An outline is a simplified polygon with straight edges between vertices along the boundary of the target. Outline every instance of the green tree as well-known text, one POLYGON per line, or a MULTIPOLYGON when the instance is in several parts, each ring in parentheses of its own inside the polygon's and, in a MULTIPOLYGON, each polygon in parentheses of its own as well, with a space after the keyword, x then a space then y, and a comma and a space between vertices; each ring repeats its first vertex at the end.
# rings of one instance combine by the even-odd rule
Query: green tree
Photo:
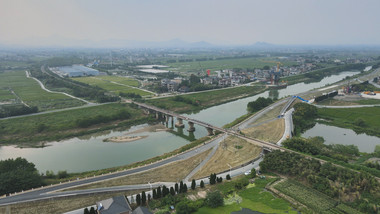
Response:
POLYGON ((95 208, 93 207, 91 207, 90 210, 90 212, 88 213, 92 214, 96 214, 95 208))
POLYGON ((192 181, 191 188, 193 191, 196 187, 196 183, 194 179, 192 181))
POLYGON ((222 194, 218 191, 214 191, 216 192, 209 192, 206 197, 206 202, 207 206, 214 208, 221 206, 223 206, 224 203, 222 194))
POLYGON ((146 200, 147 200, 145 191, 142 191, 141 196, 142 194, 141 199, 141 204, 145 206, 146 204, 146 200))
POLYGON ((87 207, 84 209, 84 214, 90 214, 90 213, 87 207))
POLYGON ((173 187, 170 187, 170 193, 173 197, 175 195, 175 191, 173 187))
POLYGON ((65 178, 68 177, 68 174, 66 170, 62 171, 58 171, 58 175, 57 173, 59 179, 65 178))
POLYGON ((251 178, 255 178, 256 176, 256 172, 255 168, 252 168, 251 171, 250 176, 251 178))
POLYGON ((204 188, 205 186, 204 182, 205 181, 201 180, 200 185, 201 188, 204 188))
POLYGON ((153 189, 153 194, 152 192, 153 196, 153 199, 157 199, 157 194, 156 189, 153 189))
POLYGON ((161 187, 158 187, 157 190, 157 197, 158 199, 162 197, 161 187))
POLYGON ((231 178, 230 174, 227 174, 226 176, 226 180, 231 180, 231 178))
POLYGON ((186 193, 188 189, 187 186, 187 184, 184 184, 183 187, 183 193, 186 193))
POLYGON ((175 183, 175 189, 176 193, 179 193, 179 188, 178 183, 175 183))
POLYGON ((136 200, 137 206, 140 206, 141 204, 141 198, 140 194, 137 194, 136 196, 136 200))

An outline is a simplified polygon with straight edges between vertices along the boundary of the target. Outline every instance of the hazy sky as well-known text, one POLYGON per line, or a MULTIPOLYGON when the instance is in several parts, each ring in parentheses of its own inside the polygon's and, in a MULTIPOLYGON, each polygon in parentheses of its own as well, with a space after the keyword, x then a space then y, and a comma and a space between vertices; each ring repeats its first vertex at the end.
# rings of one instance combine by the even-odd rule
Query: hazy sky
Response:
POLYGON ((45 41, 53 41, 67 46, 72 40, 86 40, 99 41, 113 39, 148 41, 163 41, 177 38, 187 41, 207 41, 212 43, 239 44, 250 44, 260 41, 278 44, 380 44, 380 0, 234 0, 69 0, 0 0, 0 43, 7 44, 30 44, 45 41))

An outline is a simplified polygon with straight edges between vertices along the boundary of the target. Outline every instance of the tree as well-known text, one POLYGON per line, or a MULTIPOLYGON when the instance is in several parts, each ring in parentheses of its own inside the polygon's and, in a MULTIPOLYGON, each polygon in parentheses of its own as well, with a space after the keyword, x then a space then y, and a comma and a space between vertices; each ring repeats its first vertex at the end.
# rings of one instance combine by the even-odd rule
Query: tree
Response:
POLYGON ((142 205, 146 205, 146 200, 147 200, 145 191, 144 192, 143 190, 141 195, 142 195, 141 199, 141 203, 142 205))
POLYGON ((183 191, 183 185, 184 187, 183 181, 181 181, 179 187, 179 193, 182 193, 183 191))
POLYGON ((194 190, 196 186, 196 183, 194 179, 192 180, 191 189, 194 190))
POLYGON ((173 197, 175 195, 175 191, 173 187, 170 187, 170 193, 173 197))
POLYGON ((158 187, 157 190, 157 199, 161 198, 162 196, 161 187, 158 187))
POLYGON ((153 194, 152 192, 153 196, 153 199, 157 199, 157 194, 156 189, 153 189, 153 194))
POLYGON ((68 174, 66 170, 62 171, 58 171, 58 175, 57 173, 59 179, 65 178, 68 177, 68 174))
POLYGON ((92 214, 96 214, 95 208, 93 207, 91 207, 90 210, 90 212, 88 213, 92 214))
POLYGON ((84 209, 84 214, 89 214, 90 213, 87 207, 84 209))
POLYGON ((136 197, 136 202, 139 207, 141 204, 141 198, 140 194, 137 194, 136 197))
POLYGON ((41 175, 38 172, 33 163, 29 162, 25 159, 19 157, 19 158, 0 161, 0 195, 17 192, 30 189, 36 187, 40 187, 43 183, 41 175))
POLYGON ((210 185, 212 185, 216 183, 216 181, 217 177, 215 173, 213 174, 211 174, 209 178, 210 182, 210 185))
POLYGON ((175 183, 175 190, 178 194, 179 192, 179 188, 178 183, 175 183))
POLYGON ((150 202, 152 197, 151 194, 148 194, 148 202, 150 202))
POLYGON ((183 187, 183 193, 186 193, 188 189, 187 186, 187 184, 184 184, 183 187))
POLYGON ((256 176, 256 172, 255 168, 252 168, 251 171, 250 176, 251 178, 255 178, 256 176))
POLYGON ((201 188, 204 188, 205 186, 204 182, 205 181, 201 180, 200 185, 201 188))
POLYGON ((227 174, 226 176, 226 180, 231 180, 231 178, 230 174, 227 174))
POLYGON ((216 191, 214 192, 208 193, 206 197, 206 204, 210 207, 215 208, 221 206, 223 206, 224 203, 222 194, 218 191, 216 191))

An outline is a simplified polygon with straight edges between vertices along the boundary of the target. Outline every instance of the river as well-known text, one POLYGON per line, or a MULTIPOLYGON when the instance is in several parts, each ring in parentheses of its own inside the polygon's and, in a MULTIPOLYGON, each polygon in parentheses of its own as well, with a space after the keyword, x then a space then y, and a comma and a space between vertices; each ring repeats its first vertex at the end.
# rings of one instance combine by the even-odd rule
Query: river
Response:
MULTIPOLYGON (((66 170, 69 172, 80 172, 107 168, 124 165, 143 160, 169 152, 190 142, 188 138, 200 138, 207 134, 206 128, 195 125, 196 130, 193 136, 186 131, 186 128, 182 130, 174 128, 175 134, 163 131, 144 131, 133 135, 148 136, 145 138, 137 141, 125 143, 117 143, 103 142, 103 139, 111 137, 125 135, 131 132, 149 126, 146 124, 138 126, 134 126, 129 129, 121 131, 110 131, 103 134, 97 134, 86 137, 74 138, 57 142, 53 142, 47 143, 48 147, 38 148, 18 148, 14 146, 4 146, 0 147, 0 160, 11 158, 22 157, 34 163, 40 172, 44 172, 47 170, 52 170, 56 172, 60 170, 66 170)), ((189 117, 207 122, 213 125, 220 127, 247 113, 246 109, 247 103, 257 99, 259 97, 269 97, 269 92, 267 91, 260 94, 205 109, 197 113, 186 115, 189 117)), ((319 82, 307 84, 299 83, 277 91, 279 98, 304 92, 340 81, 346 77, 357 74, 359 72, 342 72, 338 74, 326 77, 319 82)))
POLYGON ((376 145, 380 145, 380 138, 374 136, 370 136, 365 134, 356 134, 353 130, 321 124, 317 123, 314 127, 306 131, 301 135, 304 137, 309 137, 322 136, 325 140, 325 144, 329 145, 332 144, 355 145, 357 146, 360 152, 365 152, 370 153, 374 152, 376 145))

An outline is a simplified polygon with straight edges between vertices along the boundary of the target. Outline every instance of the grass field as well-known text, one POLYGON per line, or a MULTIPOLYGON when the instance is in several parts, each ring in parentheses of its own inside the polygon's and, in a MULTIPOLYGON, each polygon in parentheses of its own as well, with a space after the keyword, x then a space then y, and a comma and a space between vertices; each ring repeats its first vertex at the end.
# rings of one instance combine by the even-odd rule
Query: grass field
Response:
POLYGON ((219 147, 211 158, 211 159, 192 177, 196 179, 208 176, 212 173, 218 173, 229 169, 228 163, 231 167, 235 167, 245 163, 259 156, 260 152, 261 152, 261 148, 246 141, 236 137, 228 137, 225 141, 221 143, 219 147))
MULTIPOLYGON (((171 70, 175 71, 188 73, 190 72, 194 73, 195 72, 200 72, 201 70, 205 70, 209 69, 212 71, 218 70, 238 68, 245 69, 262 68, 265 66, 275 66, 278 64, 274 62, 279 60, 275 58, 263 58, 251 57, 249 58, 223 59, 219 60, 198 61, 186 62, 169 63, 168 66, 170 66, 171 70)), ((280 61, 284 65, 292 65, 298 63, 291 61, 280 61)))
MULTIPOLYGON (((83 102, 72 98, 62 94, 50 93, 42 89, 38 83, 34 80, 26 77, 25 71, 14 71, 8 72, 0 73, 0 85, 2 89, 7 88, 13 90, 17 96, 27 104, 31 106, 37 106, 40 111, 65 108, 70 107, 83 105, 83 102)), ((2 92, 0 95, 0 100, 9 98, 9 93, 2 92), (1 96, 4 95, 5 97, 1 96)))
POLYGON ((364 132, 371 135, 380 136, 380 107, 368 107, 364 108, 352 108, 338 109, 318 108, 318 116, 322 118, 328 121, 320 121, 320 122, 344 128, 349 128, 355 131, 364 132))
POLYGON ((285 124, 284 119, 281 118, 261 125, 249 128, 242 130, 242 131, 245 135, 250 137, 259 139, 267 142, 276 143, 281 139, 285 130, 285 124))
POLYGON ((113 93, 117 95, 121 92, 126 93, 133 93, 138 94, 142 96, 152 95, 153 94, 142 90, 130 87, 127 85, 135 84, 135 82, 134 81, 126 80, 120 80, 119 84, 120 83, 126 85, 122 85, 115 83, 110 82, 112 81, 117 82, 112 79, 117 79, 114 77, 101 77, 103 78, 95 77, 75 77, 77 78, 72 78, 72 80, 82 82, 93 86, 97 86, 103 89, 113 93), (126 83, 121 83, 121 82, 125 82, 126 83), (109 79, 106 78, 111 78, 109 79))
POLYGON ((97 78, 104 80, 111 81, 119 83, 130 86, 137 87, 139 86, 139 82, 136 80, 131 78, 119 76, 97 76, 97 78))
POLYGON ((0 89, 0 102, 8 102, 12 100, 17 99, 17 97, 13 95, 10 91, 10 90, 5 87, 1 88, 0 89))
MULTIPOLYGON (((291 207, 289 203, 282 199, 274 197, 270 192, 264 190, 264 188, 268 183, 272 181, 271 179, 266 180, 260 179, 256 179, 254 185, 250 185, 250 187, 237 193, 243 200, 239 203, 234 203, 230 205, 225 205, 221 207, 216 208, 212 208, 204 206, 197 211, 196 214, 229 214, 235 211, 239 211, 243 208, 246 208, 263 213, 287 213, 296 214, 297 212, 291 207)), ((221 185, 228 185, 228 182, 221 185)))
POLYGON ((319 102, 318 101, 318 105, 324 105, 341 106, 358 105, 365 105, 380 104, 380 99, 363 99, 352 101, 340 100, 332 98, 328 98, 328 99, 323 100, 319 102))
POLYGON ((146 102, 162 108, 167 109, 178 112, 183 112, 200 110, 208 107, 234 100, 245 97, 254 95, 264 91, 264 87, 248 86, 243 86, 241 87, 237 87, 220 90, 206 91, 204 92, 185 95, 180 95, 183 97, 190 100, 197 101, 200 105, 196 106, 182 102, 174 101, 172 97, 153 99, 147 100, 146 102))
MULTIPOLYGON (((131 113, 132 117, 130 120, 136 120, 140 118, 146 117, 141 111, 130 107, 126 104, 112 103, 114 104, 108 104, 83 108, 38 115, 29 116, 25 117, 0 120, 0 142, 8 144, 23 142, 34 142, 42 140, 55 140, 65 136, 66 135, 72 133, 77 133, 91 129, 91 128, 77 128, 76 120, 94 117, 99 115, 106 116, 110 116, 122 110, 126 110, 131 113), (38 128, 42 123, 44 127, 43 131, 38 132, 38 128)), ((92 129, 97 129, 98 127, 93 127, 92 129)))
POLYGON ((66 198, 53 199, 49 200, 44 200, 33 202, 20 203, 14 204, 8 206, 0 206, 0 213, 6 213, 7 207, 12 214, 15 213, 45 214, 58 213, 62 213, 67 212, 85 207, 94 205, 98 201, 110 198, 114 196, 124 195, 128 196, 134 194, 141 193, 142 189, 137 191, 127 191, 111 193, 99 193, 92 195, 77 196, 73 196, 66 198))
POLYGON ((331 198, 315 190, 305 186, 298 182, 291 180, 287 179, 287 180, 280 182, 273 187, 288 196, 303 204, 317 213, 361 213, 354 209, 343 204, 339 204, 338 202, 331 198))
POLYGON ((105 187, 120 186, 125 185, 142 184, 160 182, 178 182, 185 178, 210 152, 211 150, 210 148, 209 150, 194 156, 188 159, 180 161, 175 162, 161 167, 144 172, 139 173, 119 178, 96 183, 79 187, 67 189, 64 191, 98 188, 105 187))

